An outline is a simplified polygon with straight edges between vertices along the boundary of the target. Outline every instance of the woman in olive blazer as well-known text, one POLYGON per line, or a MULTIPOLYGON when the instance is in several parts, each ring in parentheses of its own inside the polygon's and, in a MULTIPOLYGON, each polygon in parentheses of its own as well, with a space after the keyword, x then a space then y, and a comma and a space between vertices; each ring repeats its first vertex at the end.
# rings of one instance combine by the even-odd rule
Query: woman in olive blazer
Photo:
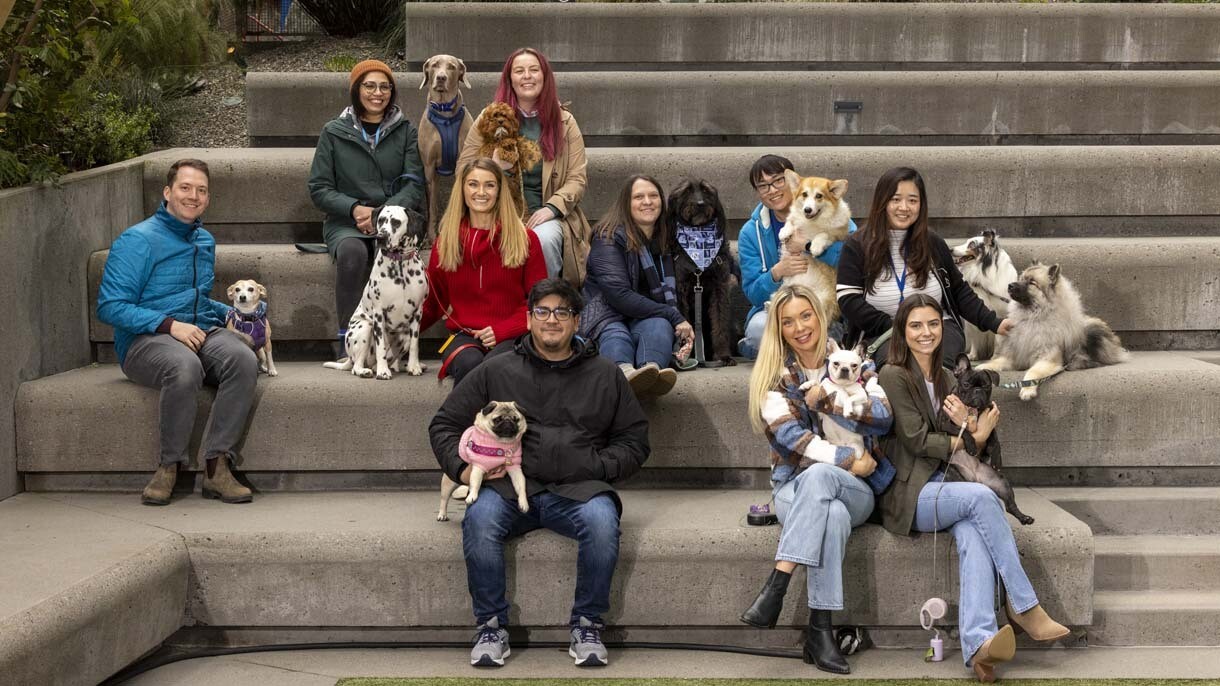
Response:
POLYGON ((994 664, 1010 660, 1016 652, 1012 625, 997 629, 992 603, 997 571, 1007 592, 1005 605, 1008 618, 1037 640, 1053 640, 1067 636, 1070 631, 1050 618, 1042 609, 1022 565, 1000 498, 984 485, 967 482, 944 482, 944 472, 950 456, 964 446, 961 438, 938 430, 937 413, 941 409, 983 443, 999 421, 999 409, 994 405, 976 418, 970 417, 961 401, 951 393, 951 376, 941 365, 943 312, 938 300, 921 293, 905 298, 896 312, 887 365, 879 373, 880 383, 891 403, 895 430, 881 445, 897 472, 888 490, 877 499, 884 526, 895 534, 949 530, 955 538, 959 555, 959 628, 963 659, 981 682, 995 681, 994 664))

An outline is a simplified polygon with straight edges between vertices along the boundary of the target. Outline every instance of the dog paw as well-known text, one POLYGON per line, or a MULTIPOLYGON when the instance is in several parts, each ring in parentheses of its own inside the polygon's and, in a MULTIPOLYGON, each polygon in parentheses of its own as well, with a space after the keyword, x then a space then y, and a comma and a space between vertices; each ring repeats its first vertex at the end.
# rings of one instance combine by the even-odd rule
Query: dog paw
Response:
POLYGON ((467 505, 471 505, 477 501, 478 495, 475 491, 471 491, 464 500, 467 505))
POLYGON ((412 376, 419 376, 423 374, 424 369, 422 365, 417 365, 413 366, 407 365, 406 373, 412 376))
POLYGON ((721 358, 721 360, 724 366, 734 366, 737 364, 734 358, 730 356, 725 356, 721 358))
POLYGON ((529 512, 529 506, 527 500, 519 500, 518 505, 520 512, 525 513, 529 512))
POLYGON ((269 369, 266 365, 260 364, 258 368, 259 372, 264 373, 268 373, 269 375, 269 369))
POLYGON ((815 386, 817 382, 812 380, 802 383, 798 388, 801 392, 806 392, 815 386))
POLYGON ((1023 525, 1029 525, 1035 522, 1034 518, 1027 515, 1018 518, 1019 522, 1023 525))
POLYGON ((372 378, 374 374, 374 370, 370 368, 357 367, 353 367, 352 374, 360 378, 372 378))
POLYGON ((1019 398, 1024 401, 1028 401, 1037 397, 1038 391, 1036 386, 1022 388, 1019 392, 1019 398))
POLYGON ((445 522, 450 520, 447 514, 442 513, 438 513, 436 521, 441 522, 445 522))
POLYGON ((268 376, 273 377, 279 376, 278 375, 278 371, 274 368, 272 368, 268 370, 267 371, 268 376))
POLYGON ((376 374, 376 378, 379 380, 390 380, 392 377, 392 373, 388 370, 384 370, 386 371, 381 371, 376 374))

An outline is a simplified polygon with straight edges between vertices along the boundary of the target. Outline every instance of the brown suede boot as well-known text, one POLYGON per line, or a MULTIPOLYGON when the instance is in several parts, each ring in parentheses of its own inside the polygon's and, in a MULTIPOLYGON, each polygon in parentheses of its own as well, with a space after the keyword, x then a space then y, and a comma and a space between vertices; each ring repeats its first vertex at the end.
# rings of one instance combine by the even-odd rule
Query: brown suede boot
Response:
POLYGON ((1071 630, 1052 619, 1039 604, 1023 613, 1017 613, 1005 602, 1006 614, 1011 622, 1035 640, 1042 642, 1058 640, 1069 635, 1071 630))
POLYGON ((972 657, 971 666, 978 681, 984 683, 993 683, 996 679, 994 668, 996 664, 1009 661, 1014 657, 1016 648, 1015 637, 1011 625, 1005 625, 980 646, 972 657))
POLYGON ((252 492, 236 480, 229 468, 229 462, 226 456, 208 460, 202 487, 202 494, 204 498, 220 499, 224 503, 234 504, 239 503, 247 503, 252 501, 252 492))
POLYGON ((142 503, 146 505, 155 505, 160 506, 169 505, 178 472, 178 462, 159 466, 147 486, 142 491, 142 503))

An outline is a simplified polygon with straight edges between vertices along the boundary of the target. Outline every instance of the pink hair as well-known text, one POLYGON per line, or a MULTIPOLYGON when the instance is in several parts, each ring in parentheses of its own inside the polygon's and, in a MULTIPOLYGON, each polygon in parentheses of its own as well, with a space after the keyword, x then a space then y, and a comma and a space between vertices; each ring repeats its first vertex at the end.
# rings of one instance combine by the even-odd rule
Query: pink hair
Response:
POLYGON ((541 131, 539 143, 545 160, 552 161, 563 146, 563 136, 560 107, 553 72, 546 57, 535 48, 526 47, 515 50, 508 58, 504 66, 494 100, 508 104, 517 110, 518 106, 517 99, 511 83, 511 73, 514 60, 519 56, 526 53, 533 55, 539 62, 543 78, 542 88, 536 105, 541 126, 541 131))

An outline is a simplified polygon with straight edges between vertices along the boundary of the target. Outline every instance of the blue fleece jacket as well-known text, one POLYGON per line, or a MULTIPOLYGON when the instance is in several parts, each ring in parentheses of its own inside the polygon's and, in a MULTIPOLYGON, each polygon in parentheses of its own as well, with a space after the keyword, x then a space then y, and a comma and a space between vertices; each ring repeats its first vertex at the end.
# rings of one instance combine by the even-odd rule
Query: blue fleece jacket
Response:
MULTIPOLYGON (((764 304, 779 287, 779 282, 774 281, 768 271, 779 261, 779 245, 778 234, 784 223, 760 203, 740 230, 738 238, 738 249, 743 289, 752 306, 746 318, 747 323, 758 312, 762 310, 764 304)), ((816 258, 836 269, 842 251, 843 241, 837 241, 816 258)), ((849 225, 849 233, 853 233, 858 229, 852 220, 849 225)))
POLYGON ((192 224, 183 223, 169 213, 163 203, 154 215, 124 231, 113 243, 105 267, 98 297, 98 318, 114 327, 115 351, 121 366, 136 335, 155 333, 159 325, 168 317, 181 322, 194 324, 204 331, 223 325, 231 306, 209 299, 214 280, 215 240, 198 219, 192 224))

